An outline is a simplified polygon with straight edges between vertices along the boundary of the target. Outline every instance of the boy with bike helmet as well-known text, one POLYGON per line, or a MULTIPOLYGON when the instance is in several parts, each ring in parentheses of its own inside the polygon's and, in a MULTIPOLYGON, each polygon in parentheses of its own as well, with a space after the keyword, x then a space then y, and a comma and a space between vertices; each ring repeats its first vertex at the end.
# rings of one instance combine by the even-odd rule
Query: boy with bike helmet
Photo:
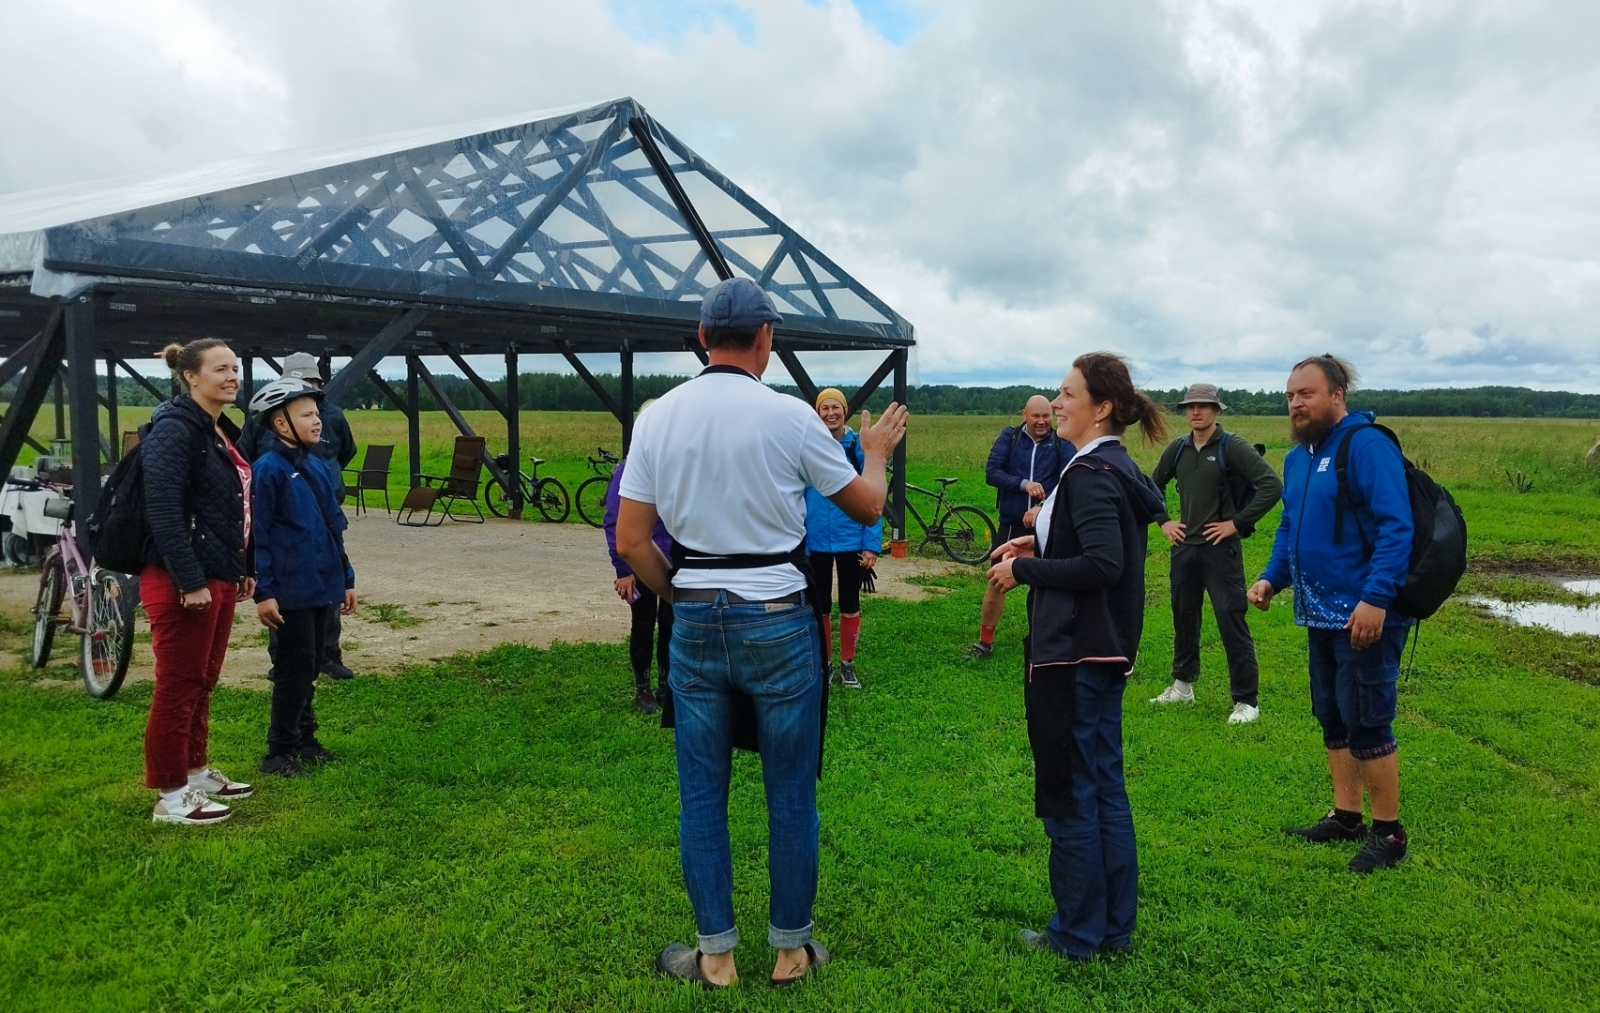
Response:
POLYGON ((330 605, 349 616, 356 609, 355 576, 345 553, 342 533, 348 524, 338 504, 337 479, 331 467, 311 451, 321 438, 320 390, 300 379, 285 377, 266 385, 252 397, 248 410, 261 428, 273 435, 253 465, 252 499, 257 575, 255 599, 259 621, 277 632, 278 646, 266 756, 259 766, 262 773, 286 777, 306 776, 305 765, 337 759, 317 739, 312 697, 328 634, 330 605))

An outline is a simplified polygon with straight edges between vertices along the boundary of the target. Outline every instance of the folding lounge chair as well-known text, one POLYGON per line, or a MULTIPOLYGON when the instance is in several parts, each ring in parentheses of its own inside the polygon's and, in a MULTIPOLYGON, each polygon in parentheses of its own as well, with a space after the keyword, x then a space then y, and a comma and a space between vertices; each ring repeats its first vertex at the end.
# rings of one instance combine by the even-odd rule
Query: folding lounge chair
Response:
POLYGON ((442 523, 444 516, 456 521, 483 523, 485 519, 477 501, 486 442, 483 437, 457 436, 449 476, 421 475, 423 485, 410 490, 396 515, 397 523, 409 526, 430 526, 430 519, 436 508, 442 515, 439 520, 431 522, 432 527, 442 523), (451 508, 462 500, 472 507, 475 517, 459 515, 451 508), (421 521, 414 519, 419 511, 423 514, 421 521))
POLYGON ((388 494, 388 481, 390 465, 394 449, 394 445, 369 445, 361 469, 346 468, 343 473, 355 476, 355 481, 349 488, 357 497, 355 511, 358 515, 366 509, 363 493, 370 491, 382 494, 387 516, 392 511, 388 494))

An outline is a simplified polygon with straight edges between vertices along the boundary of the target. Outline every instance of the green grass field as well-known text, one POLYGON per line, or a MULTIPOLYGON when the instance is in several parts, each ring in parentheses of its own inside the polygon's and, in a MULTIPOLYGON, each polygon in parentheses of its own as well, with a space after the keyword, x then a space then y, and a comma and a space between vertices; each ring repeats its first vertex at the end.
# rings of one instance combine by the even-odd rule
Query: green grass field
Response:
MULTIPOLYGON (((632 714, 624 647, 504 648, 399 675, 324 686, 319 702, 327 742, 347 759, 306 781, 264 785, 228 825, 203 832, 152 825, 140 776, 147 684, 107 702, 0 674, 0 992, 7 1010, 1268 1010, 1594 1010, 1600 999, 1600 641, 1508 627, 1453 603, 1428 625, 1400 701, 1404 812, 1414 857, 1397 871, 1359 879, 1343 871, 1350 852, 1294 845, 1277 828, 1314 817, 1329 803, 1319 733, 1307 707, 1303 641, 1285 600, 1252 619, 1262 657, 1262 721, 1229 729, 1225 669, 1209 618, 1200 705, 1177 711, 1149 708, 1171 664, 1164 553, 1152 542, 1146 641, 1127 697, 1126 748, 1142 868, 1141 919, 1133 956, 1079 967, 1020 947, 1015 931, 1048 918, 1044 835, 1031 814, 1031 767, 1021 714, 1020 608, 1008 613, 993 663, 972 667, 953 660, 974 634, 981 587, 976 574, 928 579, 937 597, 918 604, 869 599, 859 660, 866 691, 834 694, 821 795, 824 852, 817 929, 839 962, 799 990, 767 988, 765 829, 758 761, 739 757, 732 806, 743 986, 711 996, 655 978, 649 963, 665 942, 694 938, 676 856, 676 797, 670 733, 632 714)), ((1581 467, 1595 422, 1400 419, 1394 427, 1462 501, 1473 535, 1472 591, 1561 599, 1543 573, 1600 574, 1600 478, 1581 467), (1507 469, 1534 481, 1532 492, 1513 492, 1507 469)), ((992 507, 980 469, 1000 419, 931 416, 913 422, 911 479, 956 475, 968 500, 992 507)), ((582 477, 582 456, 617 433, 602 415, 527 415, 522 440, 564 479, 582 477)), ((240 777, 254 766, 266 721, 266 695, 222 688, 212 722, 215 762, 240 777)), ((405 445, 398 415, 353 412, 358 439, 405 445)), ((1241 419, 1237 428, 1283 458, 1284 420, 1241 419)), ((20 648, 25 616, 6 616, 0 648, 20 648)), ((1246 543, 1249 567, 1259 569, 1270 546, 1267 532, 1246 543)), ((450 433, 430 423, 426 451, 442 459, 450 433)))

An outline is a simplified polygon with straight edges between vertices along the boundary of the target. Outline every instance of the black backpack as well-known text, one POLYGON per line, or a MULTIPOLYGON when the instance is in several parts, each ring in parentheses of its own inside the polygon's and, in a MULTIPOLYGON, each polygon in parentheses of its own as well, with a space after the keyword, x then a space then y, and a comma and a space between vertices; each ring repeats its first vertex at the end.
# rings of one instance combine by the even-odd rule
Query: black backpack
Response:
MULTIPOLYGON (((1419 620, 1431 617, 1453 593, 1467 566, 1467 531, 1464 516, 1449 492, 1402 454, 1402 459, 1413 517, 1414 531, 1407 578, 1395 597, 1394 609, 1419 620)), ((1338 491, 1335 504, 1334 543, 1342 543, 1344 512, 1359 505, 1348 484, 1347 474, 1350 439, 1360 425, 1346 432, 1334 457, 1338 491)), ((1370 424, 1401 448, 1397 435, 1384 425, 1370 424)), ((1366 552, 1370 555, 1374 547, 1358 523, 1357 528, 1366 552)))
POLYGON ((144 567, 146 545, 150 535, 145 509, 141 443, 133 447, 115 466, 102 489, 97 507, 86 523, 87 542, 95 564, 103 568, 134 575, 144 567))

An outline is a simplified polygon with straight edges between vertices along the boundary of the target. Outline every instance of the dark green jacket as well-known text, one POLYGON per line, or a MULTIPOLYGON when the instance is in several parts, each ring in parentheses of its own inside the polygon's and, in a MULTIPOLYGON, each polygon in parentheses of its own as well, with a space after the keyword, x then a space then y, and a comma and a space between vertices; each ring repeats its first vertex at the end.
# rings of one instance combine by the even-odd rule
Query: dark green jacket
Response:
MULTIPOLYGON (((1212 522, 1232 519, 1241 537, 1249 537, 1256 525, 1280 499, 1282 488, 1281 479, 1246 440, 1234 437, 1219 426, 1211 441, 1197 452, 1190 433, 1168 444, 1151 477, 1163 493, 1170 482, 1177 479, 1181 508, 1181 519, 1186 527, 1186 542, 1194 545, 1204 541, 1203 527, 1212 522), (1227 474, 1223 476, 1219 448, 1226 441, 1227 474), (1247 492, 1253 484, 1255 493, 1247 497, 1247 492)), ((1167 523, 1171 518, 1164 514, 1155 519, 1158 525, 1167 523)))

